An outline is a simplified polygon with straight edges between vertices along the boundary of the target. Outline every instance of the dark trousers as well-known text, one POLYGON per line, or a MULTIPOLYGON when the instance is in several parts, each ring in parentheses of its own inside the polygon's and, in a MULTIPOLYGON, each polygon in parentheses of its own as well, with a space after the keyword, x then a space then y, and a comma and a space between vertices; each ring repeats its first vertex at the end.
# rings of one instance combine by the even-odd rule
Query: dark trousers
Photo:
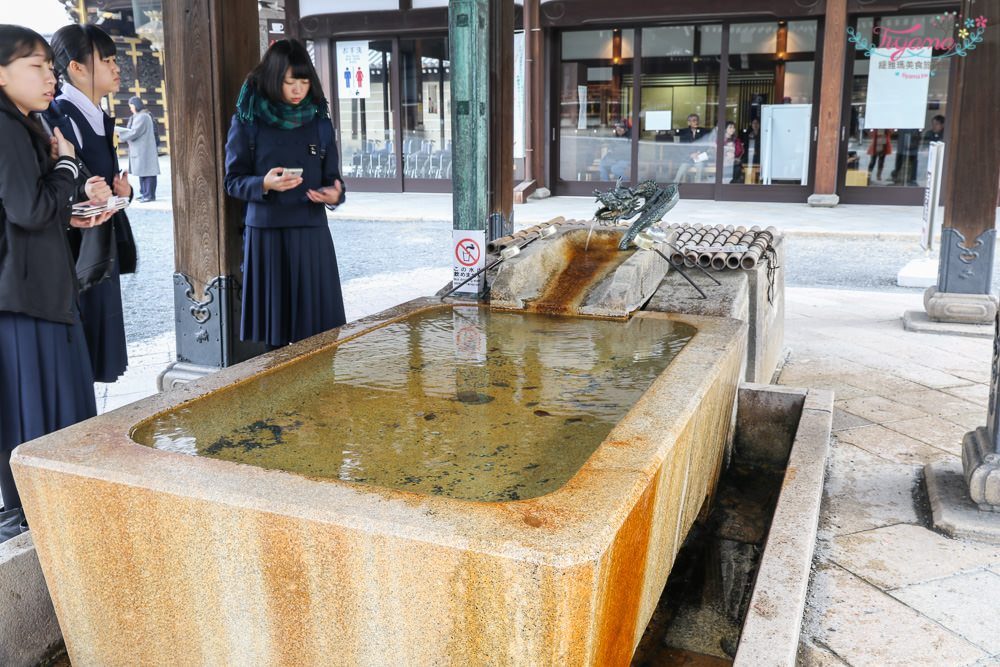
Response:
POLYGON ((140 187, 140 197, 146 201, 151 201, 155 200, 157 177, 153 176, 141 177, 139 177, 140 187))

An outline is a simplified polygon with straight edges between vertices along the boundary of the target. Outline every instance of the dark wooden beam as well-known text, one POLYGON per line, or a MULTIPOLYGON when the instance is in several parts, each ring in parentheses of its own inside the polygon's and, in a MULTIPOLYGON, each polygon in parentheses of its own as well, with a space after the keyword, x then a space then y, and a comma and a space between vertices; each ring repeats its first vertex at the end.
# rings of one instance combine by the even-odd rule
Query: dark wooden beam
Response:
POLYGON ((285 27, 286 35, 293 39, 300 39, 300 21, 299 0, 285 0, 285 27))
MULTIPOLYGON (((490 181, 489 185, 491 193, 490 214, 503 214, 505 220, 509 220, 513 209, 514 170, 512 149, 513 143, 513 51, 514 9, 513 0, 492 0, 489 5, 492 16, 490 21, 491 47, 489 51, 490 63, 490 181)), ((508 233, 513 233, 512 227, 508 233)))
POLYGON ((695 3, 672 0, 665 2, 653 3, 648 0, 565 0, 553 2, 547 2, 541 5, 541 22, 544 27, 583 27, 594 24, 627 26, 660 22, 696 21, 747 18, 777 18, 814 17, 822 15, 825 7, 824 0, 775 0, 771 2, 744 2, 740 0, 701 0, 695 3))
POLYGON ((946 150, 949 155, 946 166, 945 180, 949 185, 944 197, 945 214, 943 226, 953 228, 963 235, 965 247, 971 247, 983 232, 995 228, 998 191, 1000 187, 1000 125, 997 118, 1000 107, 1000 86, 996 85, 996 74, 1000 67, 1000 0, 980 0, 973 2, 962 2, 960 14, 974 18, 982 15, 989 20, 981 42, 965 56, 953 58, 952 75, 955 79, 956 99, 952 102, 946 124, 946 150))
POLYGON ((238 92, 247 73, 259 60, 257 3, 253 0, 171 0, 163 5, 165 51, 173 55, 165 61, 165 80, 170 117, 173 170, 171 174, 175 253, 175 300, 179 361, 206 366, 223 366, 241 359, 233 358, 238 336, 238 286, 241 281, 241 202, 228 198, 224 191, 225 141, 238 92))

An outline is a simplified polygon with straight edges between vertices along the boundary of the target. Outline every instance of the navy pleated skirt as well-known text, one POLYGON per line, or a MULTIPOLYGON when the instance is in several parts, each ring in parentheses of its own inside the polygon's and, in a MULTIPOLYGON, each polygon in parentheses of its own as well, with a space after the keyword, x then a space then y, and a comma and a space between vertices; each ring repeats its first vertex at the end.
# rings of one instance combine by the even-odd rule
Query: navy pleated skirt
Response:
POLYGON ((68 325, 56 323, 16 313, 0 312, 0 440, 0 450, 8 451, 25 442, 96 415, 93 378, 81 324, 68 325))
POLYGON ((83 328, 95 381, 108 383, 116 381, 125 371, 128 363, 125 335, 119 269, 116 262, 113 274, 99 284, 80 293, 80 309, 83 328))
POLYGON ((344 324, 346 320, 336 257, 331 234, 327 227, 303 227, 268 229, 247 226, 244 232, 244 275, 242 301, 241 338, 279 347, 344 324))

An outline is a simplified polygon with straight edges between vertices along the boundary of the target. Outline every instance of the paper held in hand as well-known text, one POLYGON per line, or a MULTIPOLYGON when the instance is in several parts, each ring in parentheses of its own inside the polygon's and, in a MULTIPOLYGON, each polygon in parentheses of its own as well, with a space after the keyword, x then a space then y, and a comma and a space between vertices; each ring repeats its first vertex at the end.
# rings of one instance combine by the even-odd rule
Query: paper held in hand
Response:
POLYGON ((73 205, 72 210, 72 216, 83 218, 96 216, 108 211, 113 211, 125 208, 130 204, 128 197, 123 197, 111 196, 107 202, 101 203, 83 202, 73 205))

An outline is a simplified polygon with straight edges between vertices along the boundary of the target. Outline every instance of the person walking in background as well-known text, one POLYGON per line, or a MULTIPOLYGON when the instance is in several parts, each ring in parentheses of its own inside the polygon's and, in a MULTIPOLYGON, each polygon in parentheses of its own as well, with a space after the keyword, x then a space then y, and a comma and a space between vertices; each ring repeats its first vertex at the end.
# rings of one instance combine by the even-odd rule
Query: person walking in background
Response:
POLYGON ((45 111, 55 95, 56 78, 52 71, 53 53, 40 34, 20 26, 0 25, 0 158, 0 492, 5 506, 0 512, 0 543, 28 529, 10 467, 10 454, 20 444, 97 414, 91 367, 76 306, 77 287, 76 270, 65 230, 66 226, 91 227, 108 220, 108 212, 89 219, 71 218, 71 205, 78 190, 78 171, 73 144, 55 127, 52 140, 34 114, 45 111))
MULTIPOLYGON (((125 173, 120 175, 113 140, 114 121, 100 108, 101 100, 120 89, 119 69, 116 63, 116 46, 111 38, 97 26, 72 24, 59 29, 52 37, 55 71, 61 82, 58 98, 50 106, 47 117, 75 146, 76 154, 90 173, 103 178, 116 196, 132 199, 132 188, 125 173)), ((77 275, 81 282, 80 311, 95 380, 106 383, 114 382, 125 372, 128 363, 120 282, 121 269, 117 250, 119 240, 132 237, 124 212, 117 212, 109 225, 71 233, 71 239, 77 258, 77 275)))
POLYGON ((248 203, 245 215, 241 339, 262 342, 274 349, 346 323, 336 255, 324 207, 334 207, 344 200, 344 190, 327 102, 305 46, 294 40, 285 39, 274 42, 242 86, 227 138, 224 185, 228 194, 248 203))
POLYGON ((892 135, 893 131, 890 129, 877 129, 872 131, 871 136, 871 143, 866 154, 870 155, 868 167, 869 181, 873 180, 871 176, 877 164, 877 169, 876 178, 881 180, 886 156, 892 154, 892 135))
POLYGON ((115 126, 115 131, 121 140, 128 142, 129 150, 129 171, 140 180, 140 193, 139 202, 155 202, 157 177, 160 172, 159 167, 155 121, 139 96, 132 96, 128 102, 132 114, 126 127, 115 126))

